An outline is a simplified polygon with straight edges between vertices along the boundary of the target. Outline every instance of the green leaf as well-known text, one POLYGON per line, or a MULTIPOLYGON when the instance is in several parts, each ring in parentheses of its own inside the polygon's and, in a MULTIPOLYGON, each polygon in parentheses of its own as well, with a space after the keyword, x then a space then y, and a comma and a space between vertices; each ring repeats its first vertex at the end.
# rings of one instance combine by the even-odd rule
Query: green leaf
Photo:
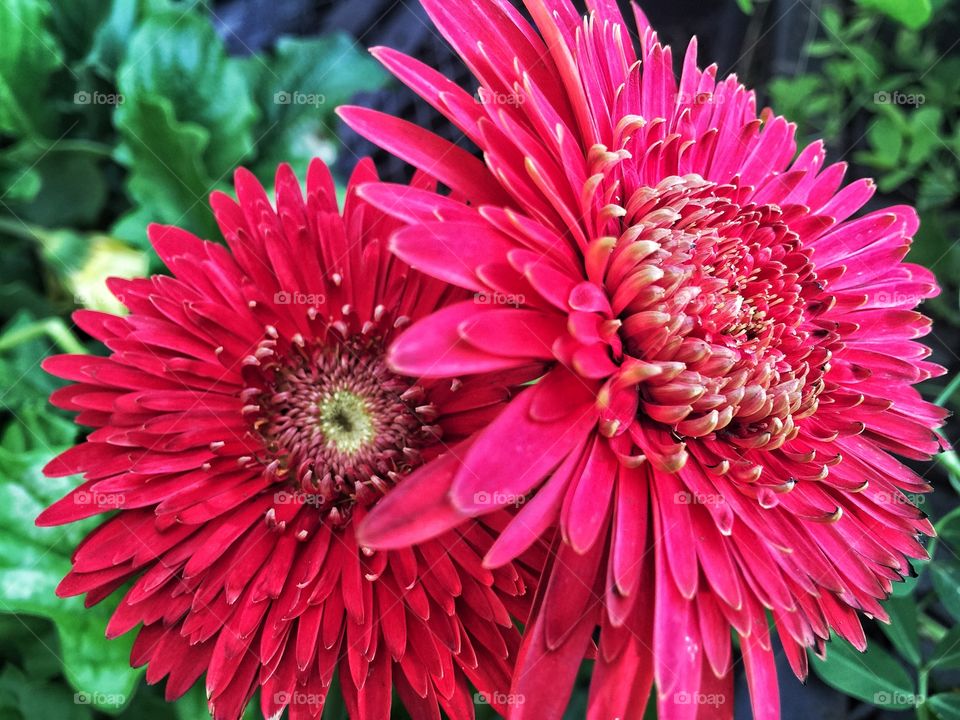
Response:
MULTIPOLYGON (((960 511, 955 510, 937 522, 937 533, 938 531, 937 543, 948 550, 948 555, 960 555, 960 511)), ((951 470, 950 465, 946 469, 951 470)))
POLYGON ((4 616, 17 623, 26 631, 27 635, 21 635, 19 642, 21 654, 18 664, 29 676, 37 680, 53 680, 61 675, 62 668, 58 656, 47 649, 57 647, 57 641, 54 627, 51 622, 38 618, 32 619, 31 623, 23 623, 23 618, 4 616))
POLYGON ((903 136, 896 124, 888 117, 880 117, 868 128, 868 139, 874 151, 871 155, 869 164, 873 167, 884 169, 896 168, 900 161, 900 156, 903 145, 903 136))
MULTIPOLYGON (((27 404, 41 402, 45 402, 47 396, 63 383, 44 372, 40 366, 41 359, 52 351, 53 344, 40 336, 35 336, 0 354, 0 408, 16 414, 27 404)), ((27 313, 22 311, 0 331, 0 340, 7 338, 15 331, 26 328, 32 324, 33 318, 27 313)))
POLYGON ((753 0, 736 0, 739 8, 746 14, 752 14, 753 10, 753 0))
POLYGON ((383 86, 388 77, 381 67, 349 36, 338 34, 315 39, 281 38, 272 57, 255 56, 246 60, 246 70, 254 87, 258 106, 262 111, 262 117, 255 131, 258 151, 255 171, 263 180, 271 179, 279 162, 289 162, 298 173, 303 173, 310 159, 317 156, 333 161, 336 119, 333 111, 338 105, 345 104, 358 92, 373 91, 383 86))
POLYGON ((917 605, 915 600, 910 596, 901 598, 891 597, 884 603, 884 607, 890 616, 890 624, 880 623, 880 628, 901 655, 915 666, 919 666, 921 662, 920 648, 917 619, 917 605))
POLYGON ((860 6, 868 9, 877 10, 907 27, 914 30, 921 28, 930 20, 932 13, 932 8, 929 0, 857 0, 860 6))
POLYGON ((915 111, 910 118, 911 132, 911 143, 907 155, 907 162, 915 166, 924 163, 937 151, 944 147, 940 139, 942 114, 939 109, 931 107, 924 107, 915 111))
POLYGON ((828 685, 850 696, 878 706, 895 709, 906 709, 914 706, 916 701, 914 684, 907 672, 887 651, 875 644, 871 645, 866 652, 861 653, 845 642, 835 636, 828 648, 826 661, 821 661, 812 655, 812 666, 820 678, 828 685))
MULTIPOLYGON (((140 124, 130 124, 120 111, 139 106, 143 100, 167 99, 175 122, 201 127, 208 132, 208 138, 202 149, 202 163, 213 178, 219 179, 249 155, 253 148, 252 129, 258 114, 251 100, 248 83, 238 61, 227 58, 222 42, 216 34, 209 20, 194 13, 177 9, 156 13, 143 23, 130 40, 125 60, 118 71, 117 85, 126 102, 118 108, 118 125, 132 134, 143 128, 140 124)), ((152 137, 145 133, 143 140, 149 143, 152 137)), ((162 148, 166 153, 176 148, 162 148)))
POLYGON ((104 636, 104 628, 117 601, 106 601, 90 609, 85 609, 81 597, 59 599, 54 591, 60 580, 70 569, 70 553, 96 520, 73 524, 64 528, 38 528, 32 522, 42 509, 74 487, 78 481, 70 478, 49 479, 43 477, 41 469, 51 456, 51 451, 12 452, 0 447, 0 611, 48 618, 55 623, 64 673, 71 685, 91 704, 106 712, 119 712, 131 697, 140 671, 130 669, 128 660, 132 643, 131 635, 109 642, 104 636))
POLYGON ((149 17, 172 7, 170 0, 111 0, 108 5, 109 11, 94 32, 87 55, 78 63, 77 72, 91 68, 102 78, 112 80, 125 56, 130 39, 139 24, 149 17))
POLYGON ((210 714, 208 709, 208 705, 204 690, 201 686, 195 686, 175 703, 174 708, 177 720, 208 720, 210 714))
POLYGON ((909 596, 913 593, 916 588, 917 582, 917 576, 906 576, 901 582, 893 582, 892 597, 897 598, 901 598, 909 596))
POLYGON ((51 18, 53 27, 63 46, 67 60, 72 63, 89 52, 99 27, 111 10, 111 5, 130 3, 103 2, 105 0, 72 0, 68 2, 51 2, 52 13, 51 18))
POLYGON ((937 715, 942 720, 960 720, 960 693, 943 693, 932 696, 928 699, 927 704, 937 715))
POLYGON ((56 718, 64 720, 89 720, 92 716, 90 705, 77 702, 78 698, 61 684, 48 683, 29 674, 25 674, 13 665, 6 665, 0 673, 0 707, 6 706, 16 711, 16 715, 7 717, 28 718, 56 718))
POLYGON ((115 599, 89 609, 82 608, 82 603, 67 616, 61 611, 56 619, 65 676, 74 688, 87 694, 91 704, 106 712, 118 713, 129 703, 143 670, 130 668, 130 654, 135 633, 115 640, 107 640, 103 633, 117 603, 115 599))
POLYGON ((177 122, 171 102, 162 96, 142 96, 117 108, 116 121, 126 144, 118 154, 118 160, 129 167, 127 190, 140 207, 131 217, 136 217, 136 226, 127 225, 119 235, 125 239, 134 239, 147 248, 146 227, 150 221, 179 225, 202 236, 215 232, 212 214, 207 207, 206 197, 215 184, 202 163, 203 151, 210 139, 210 132, 197 124, 177 122))
POLYGON ((38 173, 41 181, 39 190, 29 202, 16 205, 16 213, 24 220, 49 226, 82 226, 94 223, 99 216, 106 201, 108 192, 99 158, 86 152, 59 152, 54 148, 38 161, 31 171, 38 173))
POLYGON ((886 173, 878 180, 878 189, 883 193, 891 193, 905 183, 909 182, 913 178, 916 173, 915 168, 905 166, 892 172, 886 173))
POLYGON ((820 17, 821 22, 830 35, 833 37, 840 35, 843 31, 842 25, 843 21, 839 10, 835 7, 828 5, 821 10, 820 17))
POLYGON ((0 26, 3 30, 3 40, 0 44, 0 133, 5 132, 18 137, 41 135, 49 116, 44 107, 44 95, 52 74, 61 65, 62 51, 47 26, 48 3, 40 0, 5 0, 0 5, 0 26))
MULTIPOLYGON (((29 202, 39 193, 42 183, 40 174, 36 167, 37 160, 42 156, 43 148, 37 143, 31 140, 24 140, 0 150, 0 185, 4 202, 8 205, 19 202, 29 202)), ((2 103, 2 87, 0 87, 0 103, 2 103)))
POLYGON ((960 192, 960 184, 954 167, 935 167, 923 173, 919 179, 919 187, 917 193, 917 206, 921 213, 925 210, 947 206, 954 202, 960 192))
POLYGON ((238 61, 226 57, 222 43, 207 20, 189 12, 167 10, 151 15, 135 32, 118 75, 118 89, 125 99, 115 112, 115 123, 124 142, 115 155, 130 171, 127 189, 139 206, 129 216, 137 219, 137 227, 125 225, 124 236, 141 235, 137 240, 145 245, 145 220, 175 224, 207 237, 217 232, 206 198, 228 174, 252 152, 253 144, 252 130, 257 114, 250 97, 250 89, 238 61))
POLYGON ((929 661, 929 666, 933 669, 947 669, 960 667, 960 626, 952 628, 937 644, 929 661))
POLYGON ((942 559, 930 563, 929 569, 934 587, 941 602, 947 610, 955 619, 960 620, 960 568, 958 564, 942 559))
POLYGON ((25 452, 43 448, 50 443, 60 446, 73 442, 77 435, 77 427, 72 421, 58 414, 46 401, 45 397, 37 397, 22 405, 15 416, 15 421, 8 423, 0 439, 4 447, 12 451, 25 452))

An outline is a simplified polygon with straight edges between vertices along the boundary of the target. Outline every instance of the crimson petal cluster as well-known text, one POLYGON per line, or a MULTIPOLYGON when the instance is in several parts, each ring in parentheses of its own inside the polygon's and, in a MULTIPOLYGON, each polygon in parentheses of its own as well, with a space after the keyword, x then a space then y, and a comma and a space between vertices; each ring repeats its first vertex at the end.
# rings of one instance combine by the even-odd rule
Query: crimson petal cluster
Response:
POLYGON ((45 361, 47 371, 73 382, 51 398, 92 430, 85 441, 54 459, 45 470, 52 476, 83 474, 83 484, 40 515, 40 525, 57 525, 116 510, 75 551, 72 570, 57 589, 61 596, 84 594, 90 606, 122 587, 126 590, 106 632, 113 637, 139 627, 131 663, 146 666, 149 683, 167 677, 167 699, 179 697, 204 673, 211 712, 216 719, 236 720, 258 688, 264 717, 318 718, 335 673, 352 718, 387 720, 394 689, 414 718, 473 718, 473 685, 496 702, 506 690, 520 639, 512 618, 525 619, 536 575, 522 561, 491 570, 480 565, 505 517, 469 523, 416 546, 379 552, 357 545, 353 528, 400 478, 426 461, 451 462, 451 452, 495 416, 516 386, 540 372, 527 367, 451 381, 399 376, 385 367, 384 350, 398 330, 467 294, 412 270, 388 253, 386 240, 400 225, 356 196, 356 186, 378 180, 370 162, 362 162, 350 183, 342 216, 328 169, 317 160, 309 168, 305 198, 291 168, 282 165, 276 176, 276 208, 250 173, 237 171, 237 202, 217 192, 211 202, 228 247, 203 241, 178 228, 151 226, 151 241, 173 275, 109 283, 130 312, 126 317, 80 310, 76 324, 108 347, 109 356, 63 355, 45 361))
POLYGON ((388 352, 391 370, 440 379, 544 363, 542 380, 515 396, 456 463, 428 463, 402 482, 359 528, 363 542, 379 548, 400 547, 524 497, 528 502, 500 533, 484 564, 496 568, 536 546, 551 550, 534 618, 526 628, 512 691, 527 702, 511 709, 511 718, 559 718, 596 625, 602 627, 590 698, 590 718, 640 718, 653 685, 661 718, 733 717, 731 627, 744 660, 755 718, 777 718, 779 704, 769 617, 796 675, 807 675, 807 647, 822 655, 832 631, 862 650, 867 642, 857 612, 886 620, 880 601, 925 553, 917 537, 933 528, 907 496, 930 487, 892 456, 923 460, 938 452, 943 411, 923 401, 912 385, 942 372, 919 341, 930 323, 913 308, 938 292, 931 272, 903 261, 918 223, 914 209, 900 205, 859 215, 875 191, 869 179, 843 185, 844 164, 828 164, 820 141, 797 152, 793 125, 766 109, 733 76, 718 81, 715 67, 698 69, 696 42, 690 43, 677 80, 670 55, 638 9, 639 52, 614 0, 590 0, 586 18, 567 0, 525 0, 534 28, 506 0, 423 1, 431 18, 477 79, 476 99, 424 64, 386 48, 373 50, 382 63, 482 149, 482 160, 410 123, 362 108, 343 108, 340 115, 356 130, 469 199, 468 206, 418 188, 384 185, 361 187, 363 198, 409 224, 392 235, 392 250, 413 267, 492 301, 454 303, 413 324, 388 352))

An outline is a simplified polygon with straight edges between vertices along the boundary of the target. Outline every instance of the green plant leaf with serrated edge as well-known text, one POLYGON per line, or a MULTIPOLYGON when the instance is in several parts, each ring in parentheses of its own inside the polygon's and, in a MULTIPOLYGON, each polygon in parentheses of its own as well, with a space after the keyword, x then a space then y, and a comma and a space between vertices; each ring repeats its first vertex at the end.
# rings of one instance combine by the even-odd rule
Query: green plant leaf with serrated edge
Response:
POLYGON ((118 160, 129 167, 128 192, 139 205, 137 226, 126 226, 122 232, 114 231, 119 237, 146 245, 146 226, 149 221, 178 225, 201 235, 210 235, 214 230, 212 215, 205 200, 215 182, 202 164, 203 151, 211 139, 209 131, 198 124, 178 122, 169 100, 163 97, 140 95, 137 100, 120 106, 116 113, 116 122, 125 142, 118 154, 118 160))
POLYGON ((232 169, 250 156, 254 146, 252 129, 257 116, 247 79, 238 60, 228 58, 209 21, 189 10, 173 9, 154 13, 135 31, 117 75, 117 86, 125 101, 115 111, 115 124, 124 142, 115 157, 130 169, 127 190, 137 204, 123 219, 121 237, 143 243, 146 220, 178 225, 202 236, 212 236, 217 231, 207 201, 209 193, 226 182, 232 169))
POLYGON ((60 599, 55 595, 55 587, 70 568, 70 555, 77 544, 97 521, 77 523, 61 528, 39 528, 34 525, 34 519, 44 508, 65 494, 77 484, 76 478, 44 478, 41 471, 54 452, 50 450, 36 450, 25 453, 0 448, 0 612, 43 617, 54 622, 60 647, 49 649, 60 654, 65 676, 78 693, 85 693, 91 704, 108 713, 118 713, 130 699, 141 671, 129 667, 132 635, 109 641, 104 636, 104 630, 117 600, 112 598, 86 610, 80 597, 60 599))
POLYGON ((250 88, 239 61, 227 57, 223 44, 208 19, 178 8, 157 13, 151 16, 139 27, 130 41, 124 61, 118 71, 117 85, 126 102, 118 108, 117 124, 131 134, 141 129, 121 116, 122 111, 139 106, 142 100, 162 98, 168 101, 172 119, 176 122, 204 128, 209 136, 201 149, 202 165, 216 181, 251 154, 254 142, 252 131, 258 113, 251 100, 250 88))

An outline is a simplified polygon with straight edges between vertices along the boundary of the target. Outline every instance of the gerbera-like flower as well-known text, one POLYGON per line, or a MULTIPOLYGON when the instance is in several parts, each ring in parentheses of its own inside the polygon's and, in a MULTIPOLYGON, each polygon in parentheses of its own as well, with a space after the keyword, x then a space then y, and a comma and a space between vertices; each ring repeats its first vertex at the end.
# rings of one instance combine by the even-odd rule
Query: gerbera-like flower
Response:
POLYGON ((424 65, 384 48, 375 55, 483 150, 483 161, 399 120, 354 107, 341 112, 352 127, 472 200, 468 208, 401 187, 369 187, 360 194, 386 211, 418 225, 395 233, 392 249, 412 266, 493 300, 453 304, 412 325, 391 348, 389 365, 406 374, 445 377, 542 361, 549 371, 482 431, 458 465, 422 467, 361 525, 362 540, 382 549, 424 538, 435 529, 416 524, 418 514, 475 516, 519 497, 530 498, 484 558, 487 568, 507 563, 539 540, 554 544, 534 622, 527 626, 513 688, 527 700, 510 717, 558 718, 594 627, 602 628, 592 684, 590 718, 639 718, 654 682, 661 718, 732 717, 731 627, 739 639, 756 718, 778 717, 778 694, 767 611, 796 675, 806 676, 808 646, 823 654, 831 629, 863 650, 866 641, 856 611, 886 619, 880 600, 925 552, 916 536, 933 528, 903 492, 926 492, 928 485, 889 454, 925 460, 938 450, 941 410, 923 401, 911 385, 941 372, 918 339, 930 325, 913 307, 938 291, 931 272, 903 261, 918 221, 913 208, 897 206, 853 218, 874 193, 869 179, 842 186, 844 164, 826 165, 821 142, 796 152, 793 126, 767 109, 757 114, 755 97, 732 77, 717 82, 715 67, 698 70, 695 42, 689 45, 678 84, 670 55, 638 9, 639 56, 614 0, 592 0, 586 19, 566 0, 526 0, 536 31, 504 0, 424 0, 424 7, 480 83, 476 99, 424 65))
POLYGON ((57 590, 63 596, 86 593, 90 605, 132 581, 106 631, 114 637, 142 625, 134 643, 132 665, 146 665, 149 683, 167 677, 167 698, 182 695, 203 673, 214 718, 237 719, 257 688, 265 717, 316 718, 336 672, 351 718, 387 720, 394 688, 413 717, 473 718, 473 698, 468 681, 494 700, 505 696, 519 639, 510 617, 525 618, 531 569, 516 563, 491 571, 480 564, 495 535, 486 521, 470 523, 417 546, 379 553, 357 545, 354 525, 409 470, 439 456, 441 465, 454 456, 443 451, 486 423, 529 369, 453 380, 421 380, 397 375, 386 367, 383 350, 397 330, 464 293, 412 270, 387 252, 385 238, 399 225, 355 196, 356 184, 377 180, 372 164, 361 163, 351 181, 342 218, 328 169, 317 160, 309 167, 306 201, 291 168, 281 165, 276 178, 276 210, 251 174, 237 171, 238 202, 216 193, 211 203, 229 249, 172 227, 151 227, 151 242, 174 276, 111 282, 111 289, 131 312, 127 318, 80 310, 75 322, 109 348, 109 357, 66 355, 47 359, 46 370, 76 383, 56 392, 51 400, 94 429, 85 441, 52 461, 45 470, 53 476, 83 473, 84 484, 44 512, 37 523, 53 526, 117 510, 77 548, 72 569, 57 590))

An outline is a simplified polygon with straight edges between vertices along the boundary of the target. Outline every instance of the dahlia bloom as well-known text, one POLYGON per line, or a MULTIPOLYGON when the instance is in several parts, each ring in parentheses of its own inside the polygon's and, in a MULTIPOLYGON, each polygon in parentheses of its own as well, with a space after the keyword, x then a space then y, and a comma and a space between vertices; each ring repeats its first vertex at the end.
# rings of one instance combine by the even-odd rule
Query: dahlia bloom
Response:
POLYGON ((513 691, 527 700, 510 717, 559 718, 596 625, 601 633, 590 698, 590 718, 639 718, 654 683, 661 718, 733 717, 731 627, 739 641, 756 718, 779 717, 778 693, 769 619, 797 676, 808 674, 807 647, 823 655, 831 630, 862 650, 866 641, 857 613, 887 619, 879 601, 925 552, 917 537, 933 527, 905 495, 930 488, 890 454, 922 460, 937 452, 943 411, 923 401, 912 384, 942 372, 917 340, 930 326, 913 307, 938 291, 931 272, 903 261, 918 223, 914 209, 902 205, 854 217, 874 193, 869 179, 841 187, 845 166, 826 164, 822 142, 796 152, 793 124, 767 110, 757 113, 755 96, 732 77, 718 81, 715 67, 698 70, 695 41, 690 44, 677 82, 671 55, 638 9, 639 55, 614 0, 591 0, 589 17, 580 18, 568 0, 526 0, 536 30, 505 0, 423 0, 433 21, 477 78, 477 99, 419 62, 384 48, 373 51, 382 62, 482 149, 483 161, 408 123, 359 108, 341 109, 342 118, 361 133, 470 199, 468 206, 398 186, 362 187, 360 195, 387 212, 414 224, 393 234, 392 250, 414 268, 495 301, 454 303, 413 324, 389 350, 389 366, 398 372, 441 378, 543 362, 543 379, 516 395, 455 464, 427 464, 408 478, 360 526, 363 542, 379 548, 398 547, 522 497, 527 501, 484 558, 485 567, 500 567, 532 546, 546 545, 552 552, 515 671, 513 691), (417 521, 426 514, 439 520, 428 527, 417 521))
POLYGON ((396 375, 384 365, 384 348, 398 329, 457 298, 461 292, 415 271, 388 253, 385 239, 399 224, 356 197, 356 185, 378 179, 370 164, 362 163, 352 178, 342 218, 329 172, 319 160, 309 166, 306 201, 289 166, 277 172, 276 211, 251 173, 237 171, 238 203, 218 192, 211 201, 229 250, 173 227, 152 226, 149 236, 172 275, 109 283, 131 314, 125 317, 80 310, 75 322, 109 349, 109 357, 62 355, 45 361, 47 371, 73 382, 51 398, 57 406, 79 412, 78 423, 94 428, 86 441, 57 457, 45 469, 51 477, 83 473, 84 483, 41 514, 38 524, 56 525, 115 510, 76 550, 71 571, 57 589, 64 596, 86 593, 89 606, 122 586, 128 588, 106 631, 112 637, 141 626, 132 651, 133 666, 146 664, 149 683, 167 677, 167 699, 181 695, 205 672, 211 714, 229 720, 238 719, 257 688, 264 717, 278 717, 286 706, 292 719, 318 717, 335 672, 352 719, 387 720, 394 688, 413 717, 473 718, 472 684, 495 699, 509 687, 510 665, 521 640, 510 615, 525 619, 531 570, 518 562, 491 571, 480 563, 503 519, 470 523, 414 547, 380 552, 357 545, 354 527, 404 473, 428 460, 449 461, 443 451, 485 424, 528 371, 521 369, 454 380, 420 380, 396 375))

